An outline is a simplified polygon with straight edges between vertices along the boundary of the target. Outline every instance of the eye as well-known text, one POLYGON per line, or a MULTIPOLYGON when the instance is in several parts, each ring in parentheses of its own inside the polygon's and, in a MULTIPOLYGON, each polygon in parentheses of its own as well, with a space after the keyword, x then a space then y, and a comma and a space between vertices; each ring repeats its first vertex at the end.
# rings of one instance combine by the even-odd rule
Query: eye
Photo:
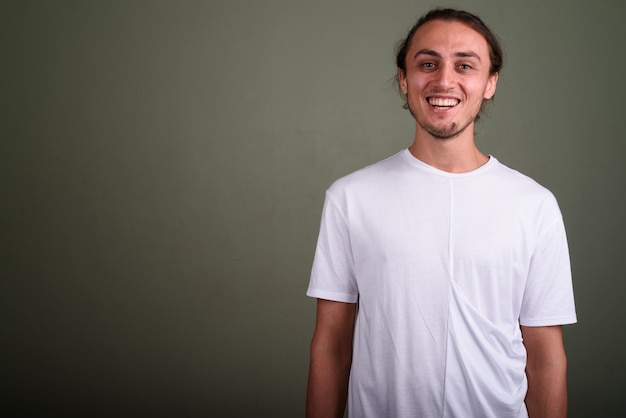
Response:
POLYGON ((460 64, 459 67, 460 69, 465 70, 470 70, 472 67, 470 65, 466 64, 460 64))
POLYGON ((432 62, 425 62, 421 64, 421 66, 422 68, 428 70, 434 69, 436 65, 432 62))

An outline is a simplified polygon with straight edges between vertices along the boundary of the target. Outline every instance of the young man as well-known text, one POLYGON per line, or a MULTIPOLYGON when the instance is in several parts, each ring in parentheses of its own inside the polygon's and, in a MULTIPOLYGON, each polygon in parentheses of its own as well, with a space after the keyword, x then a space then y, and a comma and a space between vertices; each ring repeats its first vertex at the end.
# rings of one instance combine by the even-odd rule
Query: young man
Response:
POLYGON ((391 157, 336 181, 327 192, 308 295, 318 299, 316 328, 311 345, 311 359, 307 397, 308 417, 341 417, 347 400, 350 417, 474 417, 513 418, 566 417, 566 364, 561 325, 576 322, 567 243, 560 210, 552 194, 532 180, 480 152, 474 143, 474 125, 484 101, 494 97, 503 55, 497 39, 479 18, 467 12, 438 8, 421 17, 397 52, 398 83, 417 125, 413 145, 391 157))

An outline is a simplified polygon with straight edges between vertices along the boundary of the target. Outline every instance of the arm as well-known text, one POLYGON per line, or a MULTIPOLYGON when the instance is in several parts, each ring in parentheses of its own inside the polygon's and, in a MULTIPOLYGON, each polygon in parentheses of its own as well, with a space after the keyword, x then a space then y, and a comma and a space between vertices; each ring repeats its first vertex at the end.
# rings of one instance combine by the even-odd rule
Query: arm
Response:
POLYGON ((306 407, 307 417, 343 417, 347 394, 347 389, 352 357, 352 350, 353 332, 356 313, 356 304, 336 302, 318 299, 317 310, 316 326, 311 345, 306 407))
POLYGON ((530 418, 565 418, 567 414, 566 360, 566 356, 563 344, 561 326, 531 327, 521 326, 523 341, 527 351, 527 363, 526 372, 528 380, 528 391, 525 400, 530 418))

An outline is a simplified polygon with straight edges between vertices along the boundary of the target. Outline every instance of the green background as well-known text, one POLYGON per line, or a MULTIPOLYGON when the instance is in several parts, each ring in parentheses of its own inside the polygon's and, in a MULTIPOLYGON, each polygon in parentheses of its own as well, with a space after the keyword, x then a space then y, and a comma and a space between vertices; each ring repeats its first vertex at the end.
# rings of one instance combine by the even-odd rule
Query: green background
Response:
MULTIPOLYGON (((0 4, 1 79, 0 208, 0 338, 2 354, 0 408, 14 416, 115 417, 132 416, 303 417, 309 343, 314 323, 315 301, 305 297, 325 190, 335 178, 397 152, 413 140, 413 121, 393 87, 393 47, 420 15, 438 3, 409 1, 211 1, 5 1, 0 4)), ((626 372, 624 241, 626 222, 624 130, 626 3, 618 1, 518 1, 470 0, 446 2, 480 14, 501 37, 507 56, 495 100, 479 127, 479 148, 549 187, 559 199, 569 236, 579 323, 564 330, 569 362, 570 417, 625 417, 623 378, 626 372)))

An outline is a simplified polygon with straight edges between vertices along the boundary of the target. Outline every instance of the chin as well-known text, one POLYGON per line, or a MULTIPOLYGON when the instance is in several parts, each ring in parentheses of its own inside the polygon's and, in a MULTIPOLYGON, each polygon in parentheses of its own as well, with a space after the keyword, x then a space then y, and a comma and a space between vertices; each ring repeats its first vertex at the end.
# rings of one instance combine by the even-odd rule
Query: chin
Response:
POLYGON ((465 129, 459 129, 458 124, 455 123, 445 126, 436 127, 432 125, 424 124, 418 122, 422 129, 433 137, 437 139, 445 140, 446 139, 452 139, 459 136, 465 129))

